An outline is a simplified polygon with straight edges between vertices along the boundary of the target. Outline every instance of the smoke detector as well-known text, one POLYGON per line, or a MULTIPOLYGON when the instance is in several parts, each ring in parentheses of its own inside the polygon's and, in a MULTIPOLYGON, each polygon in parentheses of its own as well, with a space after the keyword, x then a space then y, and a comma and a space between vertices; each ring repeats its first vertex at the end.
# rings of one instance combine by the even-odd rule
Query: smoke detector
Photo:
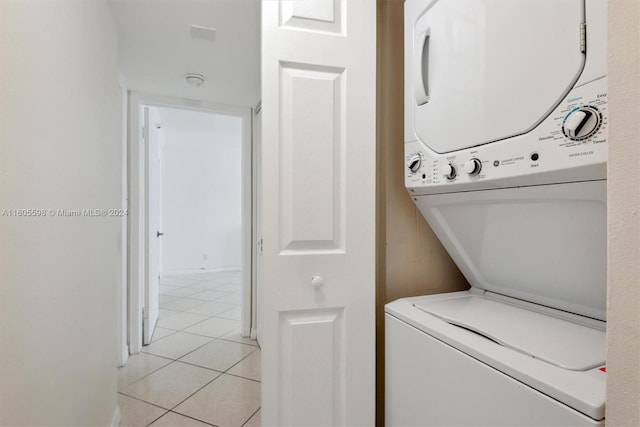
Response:
POLYGON ((185 76, 186 82, 190 85, 194 87, 199 87, 203 85, 205 81, 205 79, 203 75, 194 73, 186 73, 185 76))

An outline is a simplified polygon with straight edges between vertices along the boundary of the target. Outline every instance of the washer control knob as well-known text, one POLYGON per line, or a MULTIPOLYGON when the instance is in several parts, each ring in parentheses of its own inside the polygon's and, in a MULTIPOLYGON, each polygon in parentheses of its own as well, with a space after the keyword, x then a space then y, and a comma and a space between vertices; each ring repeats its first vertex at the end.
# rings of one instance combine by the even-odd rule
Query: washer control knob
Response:
POLYGON ((457 171, 455 166, 453 163, 449 163, 445 165, 443 169, 444 173, 444 177, 448 179, 449 180, 453 180, 457 175, 457 171))
POLYGON ((470 175, 475 175, 479 174, 482 168, 482 164, 480 160, 476 158, 472 158, 463 164, 463 171, 470 175))
POLYGON ((569 139, 577 141, 586 139, 596 133, 600 126, 602 121, 601 115, 597 108, 590 106, 583 106, 571 112, 566 118, 563 124, 563 132, 569 139))
POLYGON ((419 153, 415 153, 413 154, 412 154, 407 162, 407 166, 411 173, 417 173, 419 170, 422 162, 422 158, 420 154, 419 153))

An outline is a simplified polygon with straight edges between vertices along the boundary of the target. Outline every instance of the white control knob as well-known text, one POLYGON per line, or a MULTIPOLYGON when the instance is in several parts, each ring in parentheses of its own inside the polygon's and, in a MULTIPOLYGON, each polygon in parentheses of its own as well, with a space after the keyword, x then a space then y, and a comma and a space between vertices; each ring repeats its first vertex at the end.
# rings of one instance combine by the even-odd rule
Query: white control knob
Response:
POLYGON ((463 164, 463 168, 464 172, 470 175, 476 175, 480 173, 482 166, 482 164, 480 160, 476 158, 472 158, 463 164))
POLYGON ((457 171, 455 165, 451 163, 449 163, 443 166, 444 177, 448 179, 449 180, 453 180, 457 175, 457 171))
POLYGON ((418 153, 414 153, 416 154, 411 155, 408 161, 407 162, 407 166, 411 173, 417 173, 419 170, 421 165, 422 159, 420 154, 418 153))
POLYGON ((590 106, 584 106, 572 111, 565 120, 563 124, 563 132, 569 139, 578 141, 586 139, 593 135, 599 128, 601 124, 601 116, 597 108, 590 106))

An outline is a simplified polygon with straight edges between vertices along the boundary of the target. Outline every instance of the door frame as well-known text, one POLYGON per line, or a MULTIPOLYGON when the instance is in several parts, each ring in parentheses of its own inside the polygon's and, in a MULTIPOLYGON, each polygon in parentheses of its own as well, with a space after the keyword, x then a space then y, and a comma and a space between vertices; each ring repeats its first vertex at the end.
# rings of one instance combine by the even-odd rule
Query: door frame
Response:
POLYGON ((130 92, 128 114, 128 188, 129 192, 128 221, 128 240, 129 244, 128 259, 129 266, 128 289, 128 310, 129 354, 139 353, 143 345, 142 323, 143 317, 144 287, 147 278, 145 269, 147 253, 145 234, 148 217, 145 207, 147 171, 142 130, 142 112, 144 107, 159 107, 176 108, 239 117, 242 121, 242 248, 242 268, 241 281, 242 303, 242 336, 249 336, 251 324, 252 242, 252 109, 248 107, 233 106, 195 100, 136 92, 130 92))
POLYGON ((252 193, 252 256, 251 293, 252 297, 251 302, 251 314, 250 337, 260 343, 260 332, 261 328, 260 319, 260 312, 258 308, 260 279, 260 261, 262 245, 261 214, 261 199, 262 195, 260 179, 261 169, 261 122, 262 118, 261 111, 261 102, 260 100, 252 110, 252 166, 253 170, 252 185, 253 190, 252 193))

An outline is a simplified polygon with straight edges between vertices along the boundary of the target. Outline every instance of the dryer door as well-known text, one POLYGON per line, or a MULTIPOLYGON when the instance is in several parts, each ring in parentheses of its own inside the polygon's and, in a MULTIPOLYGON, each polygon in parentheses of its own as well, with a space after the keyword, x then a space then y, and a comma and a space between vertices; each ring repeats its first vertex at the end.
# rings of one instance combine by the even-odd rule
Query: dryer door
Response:
POLYGON ((528 132, 537 126, 565 96, 577 80, 584 67, 585 55, 582 40, 584 16, 584 0, 415 0, 424 3, 424 7, 407 6, 406 30, 414 33, 405 40, 413 40, 413 46, 406 45, 406 55, 412 55, 412 65, 406 69, 408 106, 413 106, 415 136, 437 153, 445 153, 480 145, 528 132))

